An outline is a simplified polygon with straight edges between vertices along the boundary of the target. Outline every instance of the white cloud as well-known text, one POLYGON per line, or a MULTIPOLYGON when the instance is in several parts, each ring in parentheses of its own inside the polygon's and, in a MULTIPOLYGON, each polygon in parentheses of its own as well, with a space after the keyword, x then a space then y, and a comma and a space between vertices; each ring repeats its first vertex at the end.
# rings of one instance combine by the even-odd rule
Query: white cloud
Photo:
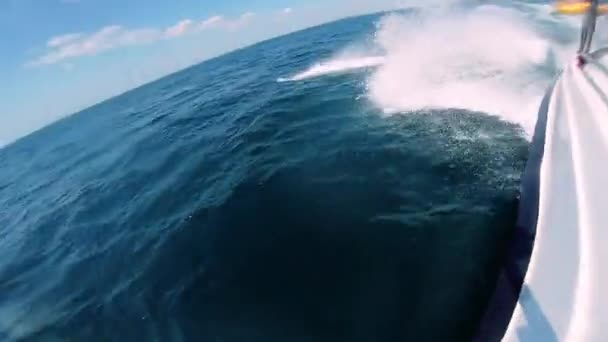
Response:
POLYGON ((189 19, 185 19, 165 29, 150 28, 128 29, 118 25, 105 26, 96 32, 90 34, 72 33, 52 37, 46 42, 47 49, 46 53, 34 60, 27 62, 25 66, 32 67, 55 64, 62 61, 84 56, 93 56, 105 51, 122 47, 147 44, 164 39, 171 39, 183 36, 187 34, 214 28, 219 28, 229 31, 236 31, 245 27, 256 14, 252 12, 247 12, 234 19, 227 19, 222 16, 214 16, 199 22, 189 19))
POLYGON ((198 26, 199 29, 204 29, 213 28, 219 26, 223 23, 225 22, 225 20, 223 16, 214 16, 202 21, 198 26))
POLYGON ((82 36, 82 33, 70 33, 68 34, 61 35, 59 36, 53 37, 47 41, 47 47, 51 48, 56 47, 67 44, 74 41, 78 39, 82 36))
POLYGON ((64 35, 52 38, 48 41, 47 45, 50 49, 47 53, 37 59, 26 64, 28 66, 37 66, 53 64, 72 58, 83 56, 94 56, 101 52, 112 49, 125 46, 150 43, 159 39, 162 35, 160 31, 155 29, 141 29, 129 30, 117 25, 113 25, 104 27, 91 35, 75 34, 64 35))
POLYGON ((189 31, 193 28, 194 21, 187 19, 179 22, 173 26, 169 27, 165 32, 165 36, 169 38, 178 37, 190 32, 189 31))
POLYGON ((284 8, 282 11, 283 14, 287 15, 292 13, 293 12, 292 8, 284 8))

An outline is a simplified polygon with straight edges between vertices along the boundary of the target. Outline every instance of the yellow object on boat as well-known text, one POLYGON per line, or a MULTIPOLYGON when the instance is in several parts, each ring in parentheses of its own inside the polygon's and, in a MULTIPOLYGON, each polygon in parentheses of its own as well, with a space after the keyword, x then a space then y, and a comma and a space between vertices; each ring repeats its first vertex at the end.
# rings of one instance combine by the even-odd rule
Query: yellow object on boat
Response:
MULTIPOLYGON (((556 3, 554 7, 556 13, 567 15, 576 15, 585 14, 588 10, 590 6, 591 6, 589 2, 583 1, 578 1, 574 2, 570 1, 561 1, 556 3)), ((608 4, 603 4, 599 6, 599 15, 603 15, 608 14, 608 4)))

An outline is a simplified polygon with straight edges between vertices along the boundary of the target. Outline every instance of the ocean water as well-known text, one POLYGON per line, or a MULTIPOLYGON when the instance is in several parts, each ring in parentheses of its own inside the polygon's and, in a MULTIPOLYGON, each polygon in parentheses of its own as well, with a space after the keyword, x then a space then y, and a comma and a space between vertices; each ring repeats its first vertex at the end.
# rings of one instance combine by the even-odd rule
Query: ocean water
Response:
POLYGON ((478 5, 474 2, 453 1, 413 6, 403 11, 347 19, 277 38, 200 64, 97 105, 36 132, 0 150, 0 341, 467 341, 474 335, 496 280, 497 269, 515 221, 519 179, 527 158, 528 142, 542 94, 570 52, 576 35, 576 21, 553 16, 544 4, 478 5))

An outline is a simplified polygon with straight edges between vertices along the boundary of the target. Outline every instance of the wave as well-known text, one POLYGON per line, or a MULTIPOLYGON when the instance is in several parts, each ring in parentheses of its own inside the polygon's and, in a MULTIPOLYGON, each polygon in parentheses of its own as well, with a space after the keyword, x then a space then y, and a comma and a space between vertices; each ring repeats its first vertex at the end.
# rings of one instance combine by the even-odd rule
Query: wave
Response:
POLYGON ((457 108, 488 113, 521 125, 528 134, 532 132, 536 119, 536 111, 541 98, 562 63, 556 63, 562 53, 556 43, 543 36, 533 20, 529 18, 529 13, 520 10, 489 5, 484 5, 465 12, 452 9, 446 12, 419 17, 414 20, 404 15, 389 15, 381 20, 377 34, 377 43, 387 51, 387 62, 369 79, 369 94, 372 100, 383 108, 387 113, 402 112, 433 108, 457 108))
POLYGON ((291 78, 282 80, 297 81, 338 72, 345 72, 364 67, 377 67, 368 79, 368 97, 388 115, 428 109, 442 109, 455 108, 487 113, 518 124, 531 136, 535 123, 537 108, 545 91, 569 56, 574 53, 574 41, 577 35, 575 26, 570 19, 551 15, 550 5, 514 3, 509 7, 485 4, 470 6, 471 2, 461 1, 451 1, 446 5, 433 2, 421 3, 414 11, 388 14, 380 19, 376 28, 374 54, 368 57, 350 58, 339 57, 311 68, 291 78), (384 51, 383 56, 377 56, 377 50, 384 51))
POLYGON ((289 78, 279 78, 277 82, 288 82, 299 81, 322 76, 341 73, 366 68, 376 67, 385 63, 387 57, 381 56, 366 56, 362 57, 342 57, 322 63, 318 63, 314 65, 307 70, 289 78))

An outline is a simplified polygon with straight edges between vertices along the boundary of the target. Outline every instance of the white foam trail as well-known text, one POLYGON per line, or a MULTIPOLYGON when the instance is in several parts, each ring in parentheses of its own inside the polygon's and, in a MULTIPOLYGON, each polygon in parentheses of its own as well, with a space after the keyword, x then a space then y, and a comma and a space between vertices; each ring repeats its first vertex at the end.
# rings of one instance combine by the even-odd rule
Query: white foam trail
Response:
POLYGON ((354 70, 365 68, 375 67, 383 64, 386 60, 384 56, 366 56, 362 57, 340 57, 327 62, 315 64, 307 70, 292 77, 288 78, 279 78, 278 82, 298 81, 333 74, 342 73, 354 70))
POLYGON ((536 111, 542 96, 554 76, 556 65, 561 66, 564 47, 545 38, 526 13, 518 10, 486 5, 467 11, 445 12, 434 15, 414 18, 401 15, 391 15, 380 20, 376 42, 387 51, 387 60, 371 77, 368 85, 370 98, 388 112, 405 112, 428 108, 457 108, 485 112, 519 124, 531 135, 536 118, 536 111))

